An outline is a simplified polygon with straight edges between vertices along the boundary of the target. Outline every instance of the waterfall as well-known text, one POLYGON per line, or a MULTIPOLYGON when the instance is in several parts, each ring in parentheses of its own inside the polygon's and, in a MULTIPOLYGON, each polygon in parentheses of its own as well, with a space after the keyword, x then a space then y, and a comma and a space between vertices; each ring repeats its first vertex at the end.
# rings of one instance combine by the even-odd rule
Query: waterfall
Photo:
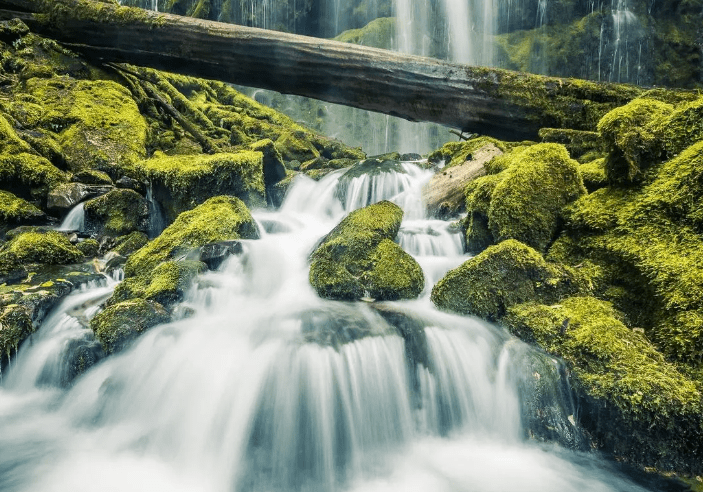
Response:
MULTIPOLYGON (((279 210, 252 211, 265 233, 257 240, 243 241, 243 254, 230 257, 218 270, 203 274, 182 302, 192 316, 150 329, 123 352, 100 360, 81 374, 66 372, 66 347, 76 340, 89 347, 95 341, 86 325, 115 284, 98 285, 70 295, 22 346, 0 386, 0 490, 11 492, 113 491, 344 491, 429 490, 577 492, 642 491, 593 456, 526 438, 536 436, 578 448, 580 435, 568 386, 557 361, 509 336, 503 329, 475 319, 437 312, 425 294, 415 301, 377 303, 328 301, 318 297, 309 284, 307 256, 316 243, 352 208, 377 199, 390 199, 402 205, 419 200, 419 191, 431 174, 408 162, 371 180, 346 181, 344 169, 317 182, 298 176, 279 210), (339 189, 360 189, 367 201, 341 203, 339 189)), ((398 242, 424 265, 431 259, 445 268, 465 260, 459 233, 448 223, 429 219, 410 207, 401 226, 398 242)))
POLYGON ((72 208, 56 230, 63 231, 76 231, 80 232, 84 230, 85 224, 84 203, 79 203, 72 208))

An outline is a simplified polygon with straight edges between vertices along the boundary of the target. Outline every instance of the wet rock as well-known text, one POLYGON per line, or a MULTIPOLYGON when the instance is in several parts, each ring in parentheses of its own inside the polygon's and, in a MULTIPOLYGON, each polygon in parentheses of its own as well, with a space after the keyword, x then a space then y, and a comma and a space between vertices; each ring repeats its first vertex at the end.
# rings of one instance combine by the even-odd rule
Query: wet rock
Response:
POLYGON ((106 355, 100 343, 91 337, 91 339, 73 339, 68 341, 62 360, 62 367, 61 372, 63 377, 60 383, 63 387, 67 387, 71 385, 75 379, 83 374, 89 369, 105 357, 106 355))
POLYGON ((142 195, 146 194, 146 189, 145 185, 141 182, 135 179, 126 176, 122 176, 115 182, 116 188, 125 189, 129 189, 133 190, 142 195))
POLYGON ((47 208, 52 211, 60 213, 65 213, 79 203, 87 199, 97 197, 106 194, 115 188, 111 185, 91 185, 78 182, 73 182, 69 183, 64 183, 51 190, 47 197, 47 208))
POLYGON ((148 228, 148 208, 146 199, 132 190, 116 189, 100 197, 85 202, 85 230, 92 235, 122 236, 135 231, 147 232, 148 228))
POLYGON ((238 255, 242 253, 243 249, 240 241, 232 240, 227 241, 221 241, 207 244, 188 253, 185 259, 199 261, 205 263, 210 270, 216 270, 230 255, 238 255))
POLYGON ((474 151, 463 164, 445 168, 438 171, 423 189, 422 196, 423 202, 427 208, 429 215, 443 219, 447 219, 460 213, 465 209, 465 199, 464 190, 468 183, 486 174, 485 164, 498 155, 504 154, 497 146, 489 142, 474 151))
POLYGON ((336 226, 322 241, 310 256, 311 262, 309 277, 311 284, 320 296, 325 298, 353 300, 362 298, 367 291, 378 300, 389 299, 413 298, 418 296, 424 285, 424 277, 421 269, 414 259, 393 242, 399 229, 403 214, 399 207, 386 200, 351 213, 336 226))
POLYGON ((137 298, 115 304, 98 313, 91 321, 90 325, 105 352, 111 354, 121 351, 134 341, 140 335, 151 327, 170 321, 170 315, 160 304, 137 298))
POLYGON ((251 150, 263 153, 263 165, 264 183, 267 188, 277 183, 286 177, 286 170, 281 156, 274 144, 270 139, 265 139, 254 143, 250 147, 251 150))

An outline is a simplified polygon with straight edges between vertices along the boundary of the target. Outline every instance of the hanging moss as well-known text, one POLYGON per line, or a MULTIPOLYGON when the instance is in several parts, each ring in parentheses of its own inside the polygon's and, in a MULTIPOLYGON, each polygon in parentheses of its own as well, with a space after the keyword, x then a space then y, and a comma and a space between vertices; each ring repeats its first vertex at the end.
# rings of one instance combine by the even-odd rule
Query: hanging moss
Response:
POLYGON ((226 195, 237 196, 251 206, 261 206, 265 204, 263 153, 254 151, 243 151, 236 153, 227 153, 211 155, 185 156, 167 156, 157 153, 154 158, 141 162, 140 167, 152 184, 155 198, 162 206, 166 214, 166 218, 170 223, 182 212, 193 208, 213 196, 226 195))
POLYGON ((438 308, 463 314, 475 315, 490 320, 499 320, 509 307, 528 301, 555 302, 561 297, 577 293, 581 288, 580 279, 572 269, 546 262, 537 251, 515 240, 507 240, 487 249, 475 257, 464 262, 461 266, 448 272, 432 289, 431 300, 438 308))
POLYGON ((254 239, 259 237, 258 229, 245 204, 239 198, 227 196, 222 196, 209 199, 202 204, 190 211, 182 213, 178 218, 157 237, 130 257, 125 266, 126 277, 140 275, 152 270, 161 262, 176 258, 179 254, 212 242, 234 239, 254 239))
POLYGON ((578 168, 578 163, 570 159, 564 147, 556 144, 538 144, 503 156, 511 161, 510 167, 503 173, 504 177, 494 188, 488 212, 488 224, 496 242, 510 238, 517 239, 541 251, 545 251, 547 246, 555 237, 558 230, 560 214, 564 206, 586 192, 578 168))

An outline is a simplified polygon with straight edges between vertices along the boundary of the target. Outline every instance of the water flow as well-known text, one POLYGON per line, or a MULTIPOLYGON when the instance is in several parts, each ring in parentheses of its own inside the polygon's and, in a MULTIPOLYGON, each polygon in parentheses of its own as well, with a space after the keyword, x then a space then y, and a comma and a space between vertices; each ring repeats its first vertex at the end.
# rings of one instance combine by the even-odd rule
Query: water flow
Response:
MULTIPOLYGON (((565 385, 551 360, 493 326, 474 319, 436 312, 426 298, 396 303, 337 302, 319 299, 308 283, 307 254, 353 205, 340 202, 338 190, 384 183, 379 194, 358 192, 369 200, 390 199, 400 204, 415 200, 429 173, 407 163, 401 172, 384 173, 370 180, 345 185, 340 172, 317 182, 299 176, 280 210, 253 212, 264 233, 258 241, 244 241, 243 254, 229 258, 218 271, 205 273, 187 295, 183 306, 192 316, 147 331, 127 350, 104 360, 62 388, 60 345, 69 333, 92 338, 84 323, 95 311, 94 302, 108 294, 110 285, 71 295, 42 326, 34 339, 24 344, 6 380, 0 386, 0 491, 151 491, 156 490, 212 492, 441 490, 490 491, 639 491, 592 457, 525 441, 527 434, 540 434, 531 424, 548 407, 550 428, 561 428, 564 435, 578 435, 571 401, 549 397, 565 385), (543 403, 536 410, 532 404, 537 393, 543 403)), ((400 239, 416 257, 462 258, 452 230, 409 209, 400 239)))
POLYGON ((79 203, 71 209, 58 228, 59 231, 83 231, 85 226, 84 203, 79 203))

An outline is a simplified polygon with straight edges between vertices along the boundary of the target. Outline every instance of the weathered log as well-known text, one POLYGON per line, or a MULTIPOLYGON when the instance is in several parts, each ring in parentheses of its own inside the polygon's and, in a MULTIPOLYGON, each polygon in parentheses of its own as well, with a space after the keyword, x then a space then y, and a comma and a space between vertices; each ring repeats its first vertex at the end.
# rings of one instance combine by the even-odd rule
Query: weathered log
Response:
POLYGON ((123 7, 109 1, 81 0, 0 0, 0 8, 22 10, 32 14, 22 16, 34 31, 53 38, 93 59, 109 62, 124 62, 179 73, 304 96, 397 116, 413 121, 430 121, 462 130, 512 139, 535 138, 540 127, 592 129, 605 112, 638 96, 643 90, 632 86, 546 77, 497 69, 464 65, 328 40, 123 7))

